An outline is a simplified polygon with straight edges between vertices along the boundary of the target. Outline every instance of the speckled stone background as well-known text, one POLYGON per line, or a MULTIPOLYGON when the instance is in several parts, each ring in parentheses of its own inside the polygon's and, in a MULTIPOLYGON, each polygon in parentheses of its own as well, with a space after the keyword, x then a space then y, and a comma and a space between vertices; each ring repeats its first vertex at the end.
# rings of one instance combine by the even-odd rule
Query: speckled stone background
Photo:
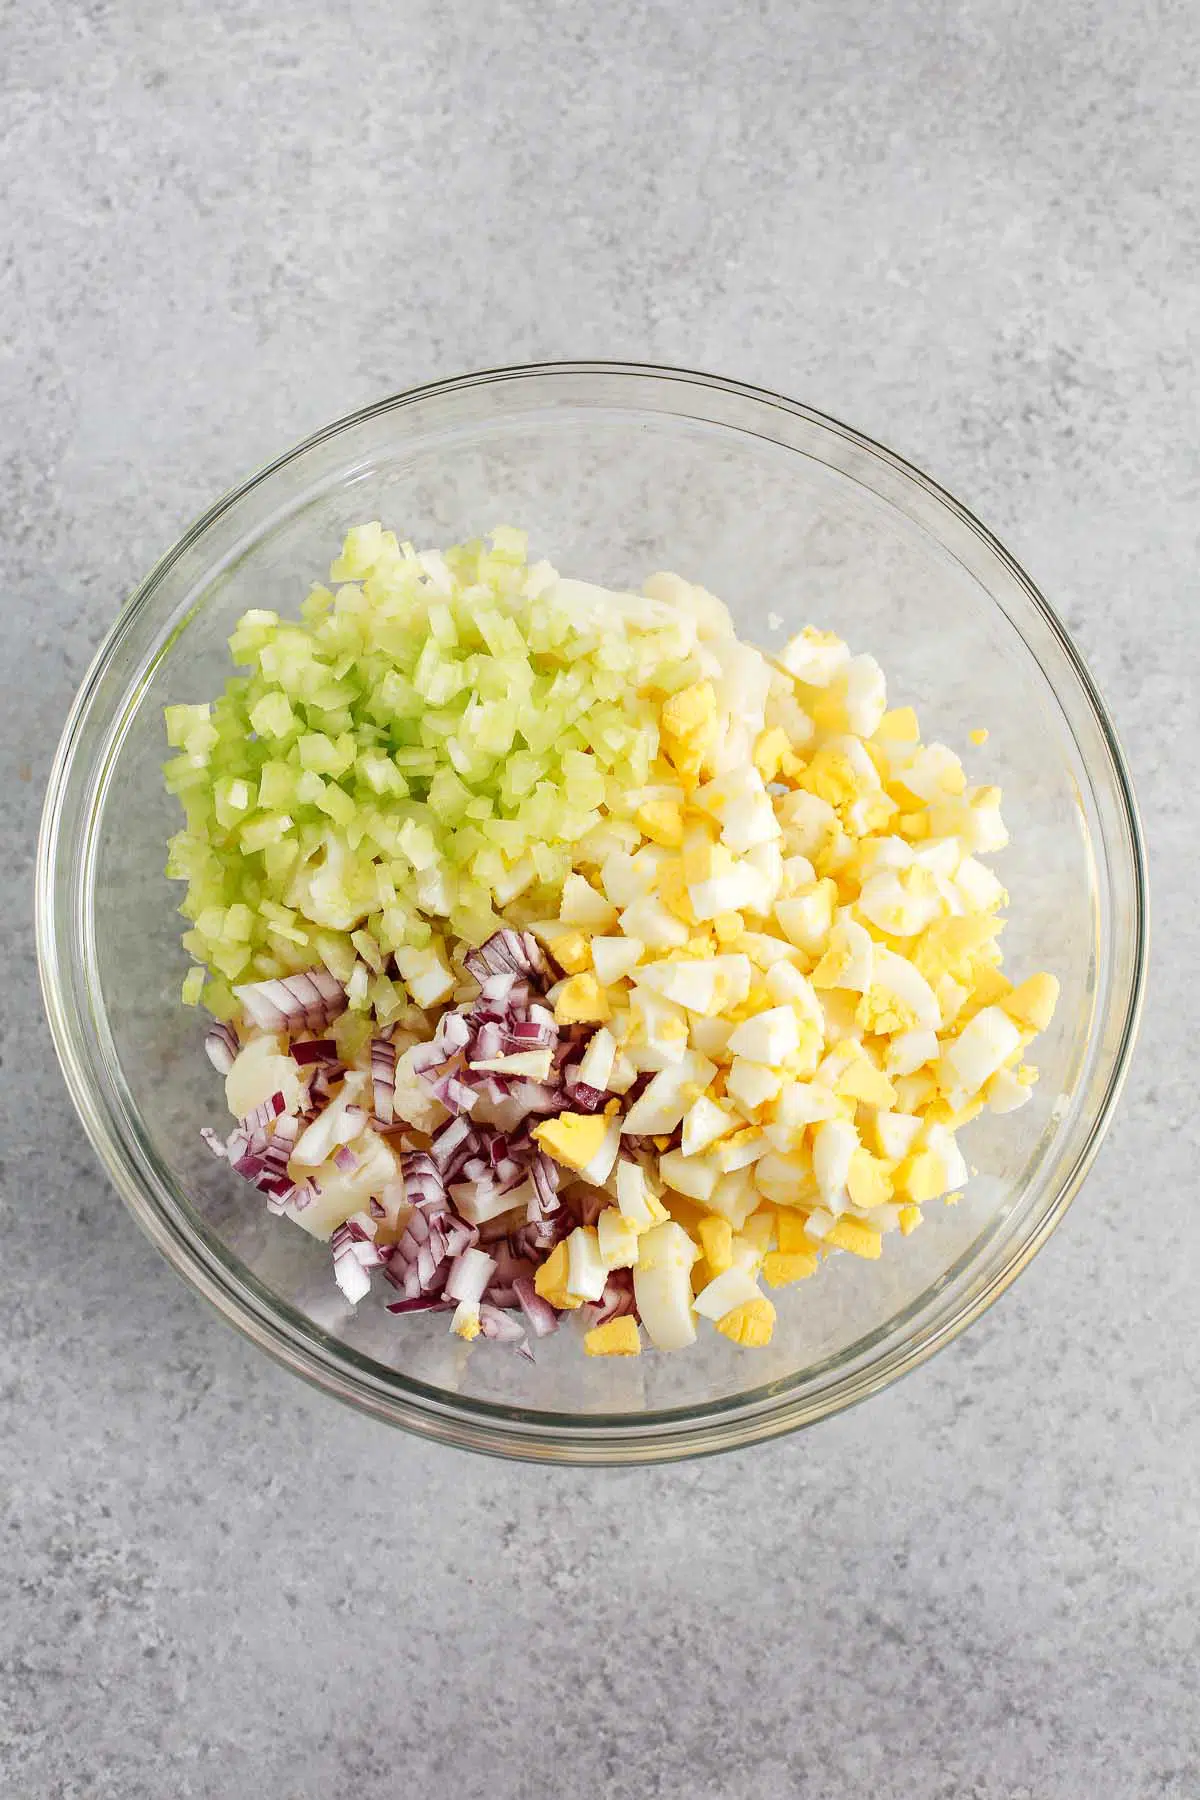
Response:
POLYGON ((1197 1679, 1198 1404, 1195 809, 1198 461, 1197 13, 1190 3, 776 0, 546 5, 545 0, 299 0, 9 0, 0 10, 0 540, 7 668, 0 719, 3 1196, 0 1218, 0 1793, 15 1800, 372 1800, 396 1794, 699 1800, 1194 1800, 1199 1791, 1197 1679), (136 1233, 81 1140, 42 1025, 30 939, 32 845, 47 765, 75 684, 123 595, 196 510, 256 463, 326 420, 386 391, 466 367, 564 355, 629 356, 711 368, 788 391, 844 417, 921 462, 995 526, 1064 612, 1116 712, 1140 790, 1154 866, 1156 967, 1139 1058, 1102 1158, 1063 1228, 1012 1293, 959 1343, 888 1395, 800 1439, 724 1460, 642 1473, 574 1473, 485 1463, 394 1435, 306 1391, 195 1302, 136 1233))

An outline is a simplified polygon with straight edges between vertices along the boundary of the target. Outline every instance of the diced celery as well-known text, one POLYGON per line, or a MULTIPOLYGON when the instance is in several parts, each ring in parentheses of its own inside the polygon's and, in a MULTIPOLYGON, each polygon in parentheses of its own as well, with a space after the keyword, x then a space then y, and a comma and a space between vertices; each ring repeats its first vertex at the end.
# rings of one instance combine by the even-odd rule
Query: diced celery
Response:
POLYGON ((320 806, 325 792, 325 783, 321 775, 310 769, 297 770, 295 777, 295 802, 297 806, 320 806))
POLYGON ((329 589, 322 584, 315 584, 301 605, 301 615, 307 625, 316 626, 327 614, 333 603, 333 596, 329 589))
POLYGON ((286 695, 278 690, 272 690, 263 696, 252 709, 249 716, 254 730, 261 736, 281 739, 287 737, 295 730, 296 722, 291 706, 286 695))
POLYGON ((258 803, 268 810, 284 810, 296 803, 296 770, 290 763, 277 760, 268 760, 262 767, 259 777, 258 803))
POLYGON ((355 963, 355 953, 348 939, 342 935, 319 930, 315 937, 315 946, 320 959, 334 976, 343 983, 349 979, 355 963))
POLYGON ((432 777, 438 769, 438 758, 436 752, 430 749, 413 747, 397 749, 393 754, 393 759, 400 770, 415 777, 423 776, 432 777))
POLYGON ((377 974, 368 982, 368 1000, 379 1023, 386 1026, 407 1008, 408 998, 402 988, 382 974, 377 974))
POLYGON ((254 915, 249 907, 243 903, 239 902, 231 906, 226 913, 221 934, 223 938, 231 942, 249 943, 253 932, 254 915))
MULTIPOLYGON (((267 927, 268 935, 277 940, 282 940, 288 944, 307 949, 311 941, 309 933, 301 928, 276 922, 268 922, 267 927)), ((310 959, 306 957, 300 959, 298 966, 305 966, 310 959)))
POLYGON ((164 764, 164 778, 169 791, 181 797, 191 790, 207 789, 211 776, 204 758, 183 753, 164 764))
POLYGON ((339 825, 345 826, 355 819, 357 809, 356 802, 335 783, 328 783, 317 803, 324 812, 339 825))
POLYGON ((293 821, 287 814, 264 814, 246 823, 241 829, 239 835, 243 848, 250 853, 263 850, 268 846, 280 842, 291 828, 293 821))
POLYGON ((334 1021, 331 1032, 337 1046, 339 1055, 344 1062, 353 1063, 366 1047, 373 1033, 372 1021, 362 1013, 345 1012, 334 1021))
POLYGON ((190 733, 194 731, 197 725, 206 725, 210 719, 211 709, 207 703, 192 705, 170 705, 164 708, 164 716, 168 745, 179 750, 186 746, 190 733))
POLYGON ((242 943, 229 943, 223 941, 213 946, 209 953, 209 960, 215 969, 231 981, 238 979, 245 969, 251 954, 249 945, 242 943))
POLYGON ((427 614, 428 626, 431 636, 442 648, 453 649, 458 646, 458 634, 453 614, 449 606, 444 603, 438 602, 430 605, 427 614))
POLYGON ((452 824, 463 817, 473 798, 471 791, 452 769, 444 767, 437 771, 430 785, 428 796, 428 805, 435 816, 442 824, 452 824))
POLYGON ((364 961, 375 974, 383 972, 384 960, 375 937, 367 930, 358 930, 350 933, 350 940, 364 961))
POLYGON ((407 819, 401 828, 398 836, 399 846, 416 870, 431 868, 437 860, 437 849, 432 833, 428 826, 419 824, 413 819, 407 819))
POLYGON ((370 749, 359 754, 356 763, 356 770, 375 794, 382 796, 387 795, 402 798, 409 793, 408 784, 392 759, 382 750, 370 749))
POLYGON ((263 852, 264 868, 268 881, 277 885, 284 883, 297 861, 300 853, 300 845, 293 839, 285 839, 277 843, 267 845, 263 852))
POLYGON ((222 937, 226 914, 225 906, 216 904, 204 907, 197 915, 195 922, 197 931, 205 938, 211 941, 217 941, 222 937))
POLYGON ((339 760, 338 753, 332 741, 321 732, 304 733, 298 740, 297 750, 301 767, 305 770, 321 773, 337 773, 339 760))
POLYGON ((228 643, 233 661, 238 664, 245 664, 254 662, 263 646, 269 642, 275 629, 279 623, 278 615, 272 611, 261 609, 252 609, 243 616, 228 643))
POLYGON ((546 772, 547 766, 545 759, 518 751, 509 760, 502 778, 502 795, 508 803, 529 793, 546 772))
POLYGON ((349 529, 344 540, 341 552, 330 566, 330 581, 341 582, 356 580, 369 574, 383 550, 384 532, 381 524, 376 521, 349 529))
POLYGON ((192 1006, 199 1004, 205 985, 205 971, 203 967, 193 966, 186 974, 182 983, 181 996, 184 1004, 192 1006))
POLYGON ((216 781, 214 788, 214 809, 218 823, 227 828, 234 827, 255 804, 256 796, 254 787, 242 777, 231 777, 216 781))
POLYGON ((223 979, 217 978, 209 980, 204 989, 202 997, 205 1005, 211 1014, 219 1020, 229 1020, 234 1018, 241 1012, 241 1004, 234 995, 229 984, 223 979))
MULTIPOLYGON (((699 675, 690 638, 675 626, 647 628, 615 608, 611 617, 580 619, 559 599, 548 564, 526 570, 524 534, 501 526, 490 540, 421 555, 374 523, 350 533, 330 575, 337 588, 314 587, 293 624, 264 609, 245 614, 229 644, 244 668, 211 706, 172 706, 165 717, 173 756, 164 777, 183 804, 187 827, 170 842, 168 873, 189 883, 181 911, 196 924, 185 934, 194 956, 219 974, 198 993, 208 1006, 234 1005, 228 981, 288 972, 320 959, 345 982, 360 952, 365 968, 355 987, 357 1002, 368 1003, 364 980, 385 984, 383 958, 397 947, 427 948, 433 916, 468 938, 487 933, 502 908, 553 910, 576 840, 647 779, 657 748, 657 697, 699 675)), ((373 990, 378 1018, 394 1004, 382 984, 373 990)))

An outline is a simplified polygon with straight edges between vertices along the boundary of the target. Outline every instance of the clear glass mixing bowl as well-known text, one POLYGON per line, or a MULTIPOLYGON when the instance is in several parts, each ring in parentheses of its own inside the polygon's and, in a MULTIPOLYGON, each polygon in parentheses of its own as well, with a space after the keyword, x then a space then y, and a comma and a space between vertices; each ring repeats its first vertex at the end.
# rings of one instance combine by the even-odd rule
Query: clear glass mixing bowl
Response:
POLYGON ((397 396, 328 427, 216 504, 160 562, 126 606, 86 677, 64 731, 49 785, 38 862, 38 947, 48 1015, 71 1094, 109 1176, 146 1232, 189 1283, 258 1344, 314 1383, 380 1417, 441 1441, 501 1454, 567 1462, 646 1462, 747 1444, 811 1423, 877 1390, 949 1340, 999 1295, 1057 1225, 1094 1155, 1127 1067, 1141 997, 1147 932, 1143 853, 1128 775, 1098 694, 1061 625, 1011 556, 957 503, 917 470, 843 425, 780 397, 709 376, 649 367, 569 364, 475 374, 397 396), (1010 968, 1056 970, 1063 994, 1054 1025, 1036 1052, 1042 1075, 1034 1103, 1013 1116, 979 1119, 963 1137, 975 1175, 957 1208, 931 1207, 925 1227, 873 1264, 835 1257, 812 1282, 783 1294, 772 1346, 748 1353, 711 1334, 687 1354, 587 1360, 572 1329, 538 1345, 536 1363, 448 1336, 443 1316, 396 1320, 372 1299, 352 1312, 331 1282, 327 1249, 265 1212, 259 1200, 202 1146, 199 1127, 222 1113, 222 1093, 200 1052, 201 1017, 180 1005, 179 891, 161 873, 177 810, 162 788, 163 704, 211 697, 227 676, 226 635, 248 605, 292 611, 350 524, 377 517, 419 543, 445 545, 507 522, 528 528, 533 552, 590 581, 635 586, 654 569, 674 568, 723 596, 744 636, 770 645, 769 615, 831 627, 882 661, 894 699, 915 701, 925 733, 966 749, 974 776, 1002 782, 1012 843, 996 864, 1013 898, 1005 945, 1010 968), (986 749, 970 751, 968 731, 988 727, 986 749))

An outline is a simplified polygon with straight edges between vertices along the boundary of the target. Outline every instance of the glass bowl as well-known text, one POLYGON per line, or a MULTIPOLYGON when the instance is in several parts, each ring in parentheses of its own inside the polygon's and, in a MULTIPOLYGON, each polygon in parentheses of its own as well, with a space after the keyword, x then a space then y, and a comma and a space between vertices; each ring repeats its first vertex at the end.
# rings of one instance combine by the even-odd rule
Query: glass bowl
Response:
POLYGON ((753 1443, 811 1423, 879 1389, 956 1335, 1003 1291, 1057 1225, 1095 1154, 1125 1073, 1141 1001, 1146 941, 1146 880, 1135 806, 1120 750, 1094 685, 1059 621, 1012 558, 965 509, 902 459, 812 409, 731 381, 664 368, 575 363, 485 372, 403 393, 327 427, 216 504, 161 561, 125 607, 87 675, 66 725, 49 784, 37 867, 38 949, 48 1017, 73 1100, 109 1175, 144 1230, 188 1282, 258 1344, 317 1385, 379 1417, 444 1442, 509 1456, 578 1463, 654 1461, 753 1443), (352 1312, 332 1282, 327 1249, 279 1219, 200 1143, 200 1126, 221 1120, 224 1097, 201 1052, 202 1016, 180 1005, 179 889, 161 873, 178 812, 162 788, 163 704, 211 697, 228 674, 226 636, 248 605, 292 612, 351 524, 375 517, 426 546, 460 541, 504 521, 529 529, 532 553, 606 586, 636 586, 656 568, 676 569, 724 597, 742 634, 767 645, 809 620, 834 629, 884 664, 893 701, 917 704, 924 733, 964 750, 972 779, 1002 782, 1011 843, 996 865, 1013 898, 1004 948, 1011 970, 1054 969, 1063 983, 1057 1018, 1036 1051, 1042 1077, 1033 1104, 1006 1118, 980 1118, 963 1136, 974 1177, 958 1206, 929 1208, 925 1227, 871 1264, 839 1256, 803 1287, 783 1292, 771 1347, 743 1352, 712 1333, 687 1354, 588 1360, 571 1328, 538 1345, 536 1363, 448 1336, 443 1315, 395 1320, 374 1297, 352 1312), (988 727, 986 747, 971 749, 968 732, 988 727))

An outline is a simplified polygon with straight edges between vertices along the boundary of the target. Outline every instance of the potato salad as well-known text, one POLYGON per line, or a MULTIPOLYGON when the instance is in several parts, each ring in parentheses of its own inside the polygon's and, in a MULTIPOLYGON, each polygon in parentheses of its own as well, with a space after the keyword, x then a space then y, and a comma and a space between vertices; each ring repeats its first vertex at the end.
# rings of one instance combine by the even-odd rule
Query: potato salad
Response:
POLYGON ((709 1330, 748 1350, 770 1343, 784 1291, 817 1276, 828 1258, 900 1255, 931 1203, 957 1200, 969 1176, 958 1136, 983 1109, 1006 1114, 1026 1104, 1038 1075, 1027 1052, 1054 1012, 1059 984, 1048 971, 1003 971, 1000 942, 1008 896, 987 859, 1007 843, 997 786, 972 783, 953 747, 923 740, 912 705, 891 706, 878 661, 810 625, 772 654, 738 638, 723 602, 679 574, 654 573, 638 593, 608 590, 528 559, 524 533, 507 527, 454 549, 422 551, 373 522, 351 530, 329 572, 288 621, 265 609, 246 612, 229 642, 236 670, 219 699, 167 707, 167 784, 185 811, 166 872, 186 883, 183 998, 214 1016, 204 1043, 236 1123, 205 1140, 281 1219, 330 1245, 333 1275, 348 1305, 384 1303, 393 1314, 445 1311, 450 1331, 521 1351, 573 1318, 588 1356, 682 1351, 709 1330))

